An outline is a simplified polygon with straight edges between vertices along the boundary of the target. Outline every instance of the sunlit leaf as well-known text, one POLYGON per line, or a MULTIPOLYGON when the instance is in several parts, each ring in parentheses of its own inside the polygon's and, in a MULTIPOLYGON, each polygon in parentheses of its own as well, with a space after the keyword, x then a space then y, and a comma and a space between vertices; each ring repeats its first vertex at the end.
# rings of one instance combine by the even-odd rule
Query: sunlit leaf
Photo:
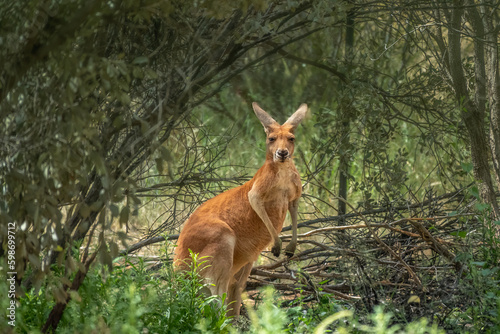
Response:
POLYGON ((410 297, 407 302, 408 304, 413 303, 420 303, 420 299, 417 295, 414 295, 410 296, 410 297))

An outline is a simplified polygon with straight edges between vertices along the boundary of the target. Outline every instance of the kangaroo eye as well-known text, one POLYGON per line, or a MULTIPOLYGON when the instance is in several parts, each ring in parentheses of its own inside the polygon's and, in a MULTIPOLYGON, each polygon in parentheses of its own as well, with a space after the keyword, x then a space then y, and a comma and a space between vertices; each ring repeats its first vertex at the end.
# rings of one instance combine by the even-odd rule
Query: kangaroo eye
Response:
POLYGON ((291 142, 294 142, 295 140, 295 138, 294 137, 290 137, 288 140, 291 142))
POLYGON ((273 142, 277 139, 274 137, 269 137, 268 140, 269 138, 269 142, 273 142))

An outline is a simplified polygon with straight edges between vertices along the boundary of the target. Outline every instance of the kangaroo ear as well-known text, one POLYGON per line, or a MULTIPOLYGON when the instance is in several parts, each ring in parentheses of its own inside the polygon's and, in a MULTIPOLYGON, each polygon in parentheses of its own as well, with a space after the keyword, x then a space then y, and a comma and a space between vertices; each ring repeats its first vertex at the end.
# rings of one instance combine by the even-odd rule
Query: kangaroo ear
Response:
POLYGON ((255 102, 253 102, 252 105, 254 111, 257 117, 263 125, 266 132, 267 133, 269 128, 273 125, 280 125, 265 111, 255 102))
POLYGON ((287 124, 292 126, 292 131, 295 130, 304 118, 307 112, 308 108, 307 109, 307 104, 301 104, 299 108, 284 124, 287 124))

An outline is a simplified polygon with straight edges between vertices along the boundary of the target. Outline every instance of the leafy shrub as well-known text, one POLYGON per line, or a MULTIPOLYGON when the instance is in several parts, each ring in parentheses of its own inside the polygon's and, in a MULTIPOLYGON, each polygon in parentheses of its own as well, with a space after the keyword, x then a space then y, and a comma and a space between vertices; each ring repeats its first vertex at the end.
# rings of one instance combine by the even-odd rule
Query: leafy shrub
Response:
MULTIPOLYGON (((141 333, 146 329, 151 333, 195 333, 206 332, 223 333, 229 331, 230 321, 226 315, 226 308, 217 297, 206 297, 201 291, 206 288, 195 271, 202 262, 193 254, 193 265, 188 273, 184 274, 175 273, 170 264, 161 270, 161 274, 156 276, 146 270, 142 260, 135 264, 127 260, 128 268, 118 267, 111 273, 101 266, 96 267, 90 272, 77 293, 72 293, 72 297, 58 326, 57 333, 141 333)), ((46 282, 39 292, 31 291, 22 298, 17 313, 16 330, 21 333, 34 333, 42 327, 55 303, 53 299, 48 297, 47 290, 50 282, 46 282)))
MULTIPOLYGON (((342 309, 339 305, 326 298, 310 307, 302 306, 302 316, 296 318, 297 314, 280 308, 276 304, 276 294, 272 288, 268 287, 263 290, 263 299, 256 311, 250 309, 249 314, 251 322, 248 333, 310 333, 319 334, 331 332, 344 334, 351 333, 384 334, 444 334, 444 330, 438 328, 437 323, 429 324, 429 320, 424 318, 405 324, 398 324, 392 312, 385 312, 382 307, 376 307, 373 313, 369 314, 363 319, 356 317, 351 310, 342 309), (329 308, 341 309, 333 314, 323 312, 329 308)), ((300 308, 294 308, 294 312, 299 312, 300 308)))
POLYGON ((248 308, 249 317, 251 321, 249 333, 268 334, 272 334, 282 332, 287 320, 286 312, 276 304, 275 291, 269 286, 263 290, 264 297, 260 306, 255 310, 248 308))
POLYGON ((310 333, 318 326, 325 317, 343 310, 342 303, 335 299, 333 295, 325 294, 321 296, 319 301, 311 301, 306 297, 299 296, 297 305, 286 309, 287 314, 289 321, 288 320, 286 331, 293 333, 310 333))

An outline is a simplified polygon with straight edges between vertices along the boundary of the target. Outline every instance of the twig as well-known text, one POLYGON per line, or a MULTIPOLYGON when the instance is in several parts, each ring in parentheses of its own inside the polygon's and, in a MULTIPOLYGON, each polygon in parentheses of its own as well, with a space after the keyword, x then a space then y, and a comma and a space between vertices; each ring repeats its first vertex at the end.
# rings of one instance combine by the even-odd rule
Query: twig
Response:
POLYGON ((177 240, 179 236, 179 234, 175 234, 173 235, 169 235, 166 240, 164 236, 158 236, 146 239, 139 242, 133 245, 127 249, 126 250, 122 250, 119 254, 119 256, 124 256, 129 254, 143 247, 156 243, 168 240, 177 240))
POLYGON ((455 260, 455 255, 445 247, 442 243, 438 242, 426 228, 416 220, 408 220, 421 234, 423 239, 433 246, 433 249, 440 254, 444 256, 447 260, 453 264, 456 270, 460 272, 462 269, 462 264, 455 260))

